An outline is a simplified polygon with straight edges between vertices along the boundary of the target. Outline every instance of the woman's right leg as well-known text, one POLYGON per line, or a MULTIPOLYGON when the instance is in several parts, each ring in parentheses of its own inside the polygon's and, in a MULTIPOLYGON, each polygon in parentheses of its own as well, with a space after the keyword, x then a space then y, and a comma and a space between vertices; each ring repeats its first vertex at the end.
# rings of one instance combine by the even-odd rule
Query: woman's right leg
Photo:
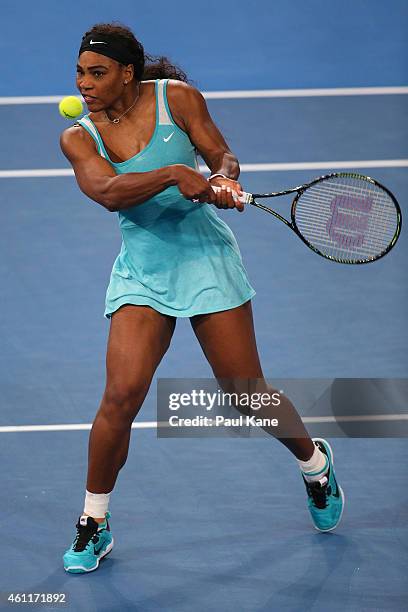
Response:
POLYGON ((108 493, 113 490, 119 470, 123 467, 127 459, 132 423, 140 408, 149 389, 153 375, 162 358, 169 346, 176 324, 176 318, 164 315, 147 306, 124 305, 112 315, 108 343, 106 362, 107 379, 104 394, 90 434, 89 442, 87 490, 93 493, 108 493))

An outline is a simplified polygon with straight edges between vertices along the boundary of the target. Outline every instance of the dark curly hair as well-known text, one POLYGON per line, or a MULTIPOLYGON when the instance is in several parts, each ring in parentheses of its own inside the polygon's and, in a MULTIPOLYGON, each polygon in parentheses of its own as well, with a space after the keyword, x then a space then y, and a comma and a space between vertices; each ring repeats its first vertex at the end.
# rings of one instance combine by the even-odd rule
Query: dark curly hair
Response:
POLYGON ((137 81, 164 78, 169 78, 179 80, 185 82, 189 82, 187 75, 182 69, 172 63, 167 57, 161 56, 153 56, 145 53, 142 44, 138 41, 130 28, 118 22, 95 24, 91 29, 86 32, 82 38, 83 41, 88 35, 95 35, 113 34, 121 38, 123 43, 134 57, 133 65, 135 77, 137 81))

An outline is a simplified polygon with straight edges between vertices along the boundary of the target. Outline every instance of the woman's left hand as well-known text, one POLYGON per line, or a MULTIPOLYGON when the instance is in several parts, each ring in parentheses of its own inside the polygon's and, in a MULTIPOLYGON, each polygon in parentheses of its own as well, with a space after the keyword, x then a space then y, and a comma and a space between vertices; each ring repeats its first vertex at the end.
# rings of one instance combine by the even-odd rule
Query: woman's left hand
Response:
POLYGON ((219 187, 221 190, 214 190, 216 194, 216 202, 214 203, 217 208, 224 209, 235 208, 240 212, 244 212, 244 204, 238 200, 238 196, 242 195, 243 191, 239 182, 231 179, 225 179, 221 177, 216 177, 210 180, 210 184, 214 187, 219 187))

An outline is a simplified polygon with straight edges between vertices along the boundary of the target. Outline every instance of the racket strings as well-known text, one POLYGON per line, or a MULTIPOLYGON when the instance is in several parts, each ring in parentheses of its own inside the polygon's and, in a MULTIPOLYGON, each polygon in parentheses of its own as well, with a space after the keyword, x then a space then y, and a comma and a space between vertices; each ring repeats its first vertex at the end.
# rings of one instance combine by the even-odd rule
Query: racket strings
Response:
POLYGON ((355 262, 374 259, 387 250, 397 233, 399 225, 398 212, 392 199, 385 190, 373 183, 358 178, 344 177, 333 177, 312 185, 302 193, 297 202, 295 213, 295 222, 300 232, 310 245, 316 248, 326 257, 343 261, 355 262))
MULTIPOLYGON (((375 225, 381 221, 382 229, 382 233, 373 232, 374 223, 367 228, 365 234, 366 238, 365 243, 370 243, 370 239, 376 244, 386 243, 392 239, 395 229, 395 223, 396 217, 394 211, 388 211, 387 214, 380 212, 375 215, 375 225)), ((310 202, 306 213, 297 209, 296 216, 297 225, 319 234, 322 239, 327 238, 327 228, 325 227, 319 233, 319 228, 316 222, 316 216, 321 215, 322 208, 327 202, 319 198, 315 198, 314 201, 310 202), (313 211, 313 219, 309 216, 313 211)), ((360 213, 349 214, 351 220, 359 220, 360 213)), ((338 232, 346 232, 347 228, 339 227, 338 232)))

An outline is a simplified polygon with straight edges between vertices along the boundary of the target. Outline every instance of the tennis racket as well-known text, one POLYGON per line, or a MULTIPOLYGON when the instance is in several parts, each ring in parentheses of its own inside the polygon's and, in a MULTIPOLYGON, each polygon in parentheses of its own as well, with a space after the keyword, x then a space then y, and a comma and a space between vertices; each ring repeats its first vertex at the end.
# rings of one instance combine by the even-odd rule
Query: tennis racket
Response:
POLYGON ((243 203, 250 204, 271 214, 291 228, 306 245, 317 254, 335 262, 349 264, 359 264, 368 263, 379 259, 388 253, 395 245, 401 232, 402 214, 398 203, 392 192, 372 178, 354 173, 332 173, 315 179, 309 183, 283 191, 260 194, 245 193, 238 198, 243 203), (261 198, 271 198, 293 193, 297 193, 291 205, 291 220, 289 221, 274 210, 256 201, 261 198))

